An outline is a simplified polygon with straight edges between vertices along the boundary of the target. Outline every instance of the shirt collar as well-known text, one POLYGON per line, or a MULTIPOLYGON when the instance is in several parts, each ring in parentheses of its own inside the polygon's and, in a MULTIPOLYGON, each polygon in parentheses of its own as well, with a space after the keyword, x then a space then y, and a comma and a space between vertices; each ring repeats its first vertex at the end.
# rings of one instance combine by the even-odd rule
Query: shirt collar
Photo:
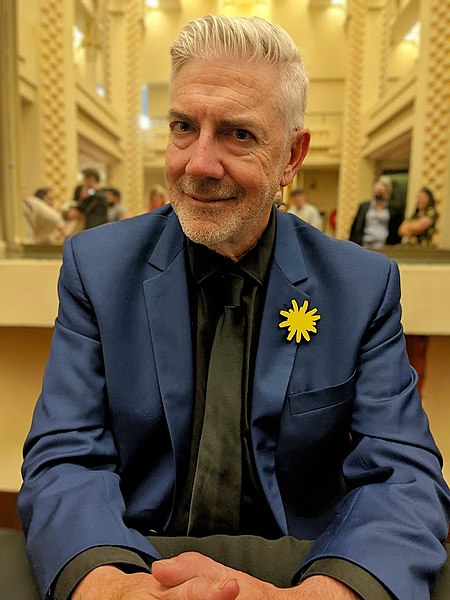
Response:
POLYGON ((206 279, 217 271, 222 270, 231 271, 242 270, 260 285, 264 283, 273 250, 276 230, 276 220, 272 209, 269 223, 256 245, 236 263, 227 258, 215 253, 204 245, 195 243, 187 237, 187 249, 192 280, 195 285, 199 285, 206 279))
MULTIPOLYGON (((372 198, 370 201, 370 208, 375 208, 376 202, 375 198, 372 198)), ((384 198, 383 209, 388 209, 389 204, 389 200, 385 199, 384 198)))

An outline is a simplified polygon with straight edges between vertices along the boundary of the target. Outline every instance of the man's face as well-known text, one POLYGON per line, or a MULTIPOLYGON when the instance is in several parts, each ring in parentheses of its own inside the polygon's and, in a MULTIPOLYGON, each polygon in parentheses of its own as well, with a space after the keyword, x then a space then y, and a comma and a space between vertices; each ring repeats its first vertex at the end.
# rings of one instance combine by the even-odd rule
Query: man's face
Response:
POLYGON ((48 205, 53 207, 55 204, 55 196, 54 192, 50 189, 49 189, 44 199, 45 201, 48 205))
POLYGON ((282 115, 276 106, 274 92, 278 83, 276 70, 270 66, 225 60, 204 61, 191 60, 181 68, 173 84, 171 107, 169 115, 170 135, 166 158, 166 175, 172 203, 186 235, 195 242, 204 244, 221 253, 233 257, 239 257, 255 244, 268 223, 274 195, 280 186, 288 185, 298 169, 308 148, 309 132, 301 131, 288 136, 282 115))
POLYGON ((389 199, 389 191, 387 187, 383 184, 382 183, 378 183, 374 185, 374 198, 378 200, 385 200, 385 201, 389 199))
POLYGON ((416 207, 420 210, 424 210, 429 204, 429 198, 426 192, 420 191, 418 194, 416 207))
POLYGON ((302 193, 300 194, 293 194, 291 198, 293 203, 295 207, 300 209, 304 207, 306 203, 306 195, 302 193))
POLYGON ((104 195, 106 199, 109 206, 113 206, 119 202, 119 200, 116 195, 111 192, 110 190, 106 190, 104 193, 104 195))
POLYGON ((83 180, 83 187, 87 189, 97 189, 98 185, 98 183, 95 177, 87 176, 85 176, 83 180))

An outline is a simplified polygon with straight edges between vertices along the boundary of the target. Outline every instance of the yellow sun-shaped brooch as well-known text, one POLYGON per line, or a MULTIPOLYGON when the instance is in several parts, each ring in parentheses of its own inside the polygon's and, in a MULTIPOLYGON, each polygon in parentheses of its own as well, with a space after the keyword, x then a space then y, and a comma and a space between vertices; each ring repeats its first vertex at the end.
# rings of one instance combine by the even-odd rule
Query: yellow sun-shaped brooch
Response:
POLYGON ((288 333, 287 340, 291 341, 295 335, 296 339, 296 343, 300 343, 302 337, 309 342, 310 338, 309 332, 315 333, 317 332, 316 323, 321 317, 317 312, 317 308, 314 308, 308 311, 309 304, 307 300, 304 301, 302 306, 299 308, 297 302, 293 298, 292 303, 292 307, 288 310, 281 310, 279 314, 287 319, 279 323, 279 327, 282 328, 288 327, 288 333))

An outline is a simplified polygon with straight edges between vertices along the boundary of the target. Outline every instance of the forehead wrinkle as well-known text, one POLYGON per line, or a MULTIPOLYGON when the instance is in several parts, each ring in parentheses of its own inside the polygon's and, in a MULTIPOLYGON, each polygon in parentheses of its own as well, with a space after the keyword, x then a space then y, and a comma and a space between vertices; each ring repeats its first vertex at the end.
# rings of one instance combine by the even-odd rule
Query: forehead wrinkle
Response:
POLYGON ((233 115, 229 117, 225 116, 220 120, 236 123, 243 121, 257 123, 252 116, 256 102, 250 98, 238 98, 233 95, 227 95, 221 94, 214 97, 219 99, 220 103, 216 105, 211 94, 201 93, 197 93, 194 95, 182 93, 176 95, 173 99, 173 108, 169 110, 169 116, 189 116, 189 113, 193 113, 205 110, 207 112, 217 113, 221 115, 233 115), (182 107, 185 103, 188 107, 187 111, 182 107), (182 106, 178 109, 176 108, 177 104, 182 106), (224 99, 228 104, 223 104, 224 99), (193 103, 194 109, 190 108, 193 103), (241 114, 240 110, 243 110, 243 114, 241 114))
POLYGON ((247 94, 248 90, 252 96, 256 92, 259 97, 267 98, 266 90, 269 85, 269 87, 276 84, 275 80, 277 73, 272 66, 259 63, 255 64, 255 68, 250 71, 243 72, 240 67, 247 67, 249 64, 238 60, 235 65, 232 63, 213 60, 200 60, 192 59, 185 64, 181 69, 174 81, 174 89, 181 75, 185 80, 182 84, 183 87, 193 85, 206 86, 210 88, 219 88, 223 91, 217 92, 222 95, 225 90, 230 89, 232 84, 235 85, 231 92, 247 94), (189 73, 189 67, 193 67, 198 65, 198 69, 192 69, 189 73))
POLYGON ((229 85, 221 86, 216 83, 203 83, 195 82, 195 83, 183 85, 181 89, 175 90, 171 97, 174 102, 178 100, 182 101, 185 97, 189 101, 193 98, 204 101, 206 103, 211 103, 212 98, 217 98, 221 100, 225 100, 246 108, 254 107, 268 100, 267 96, 262 89, 258 94, 255 89, 250 87, 246 88, 250 93, 239 91, 229 85))
POLYGON ((177 93, 172 96, 172 100, 173 108, 169 111, 169 115, 190 117, 189 121, 193 118, 191 113, 197 113, 200 111, 213 114, 225 115, 220 120, 238 124, 244 122, 256 126, 261 127, 261 123, 255 117, 255 108, 261 106, 262 102, 266 101, 267 110, 274 109, 279 112, 276 102, 267 102, 268 98, 264 97, 262 101, 259 98, 247 96, 237 96, 231 89, 222 89, 214 94, 196 90, 193 94, 186 90, 177 93), (214 99, 220 100, 220 104, 214 105, 214 99), (183 105, 189 106, 188 112, 185 112, 183 105), (181 105, 179 109, 176 108, 177 104, 181 105), (193 103, 194 109, 190 110, 193 103), (225 106, 223 101, 226 101, 225 106), (229 113, 230 117, 226 116, 229 113))

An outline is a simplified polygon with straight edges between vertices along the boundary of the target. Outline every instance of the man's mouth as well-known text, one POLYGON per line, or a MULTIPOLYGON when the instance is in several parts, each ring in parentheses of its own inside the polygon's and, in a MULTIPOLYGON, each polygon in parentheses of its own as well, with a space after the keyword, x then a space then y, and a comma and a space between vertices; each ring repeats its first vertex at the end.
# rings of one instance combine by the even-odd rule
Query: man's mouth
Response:
POLYGON ((187 179, 179 182, 179 190, 185 197, 190 198, 193 203, 204 204, 218 204, 235 200, 243 195, 243 191, 236 185, 227 185, 220 182, 212 181, 192 181, 187 179))
POLYGON ((191 199, 197 202, 206 203, 216 203, 228 201, 233 199, 233 197, 202 197, 198 196, 190 195, 191 199))

